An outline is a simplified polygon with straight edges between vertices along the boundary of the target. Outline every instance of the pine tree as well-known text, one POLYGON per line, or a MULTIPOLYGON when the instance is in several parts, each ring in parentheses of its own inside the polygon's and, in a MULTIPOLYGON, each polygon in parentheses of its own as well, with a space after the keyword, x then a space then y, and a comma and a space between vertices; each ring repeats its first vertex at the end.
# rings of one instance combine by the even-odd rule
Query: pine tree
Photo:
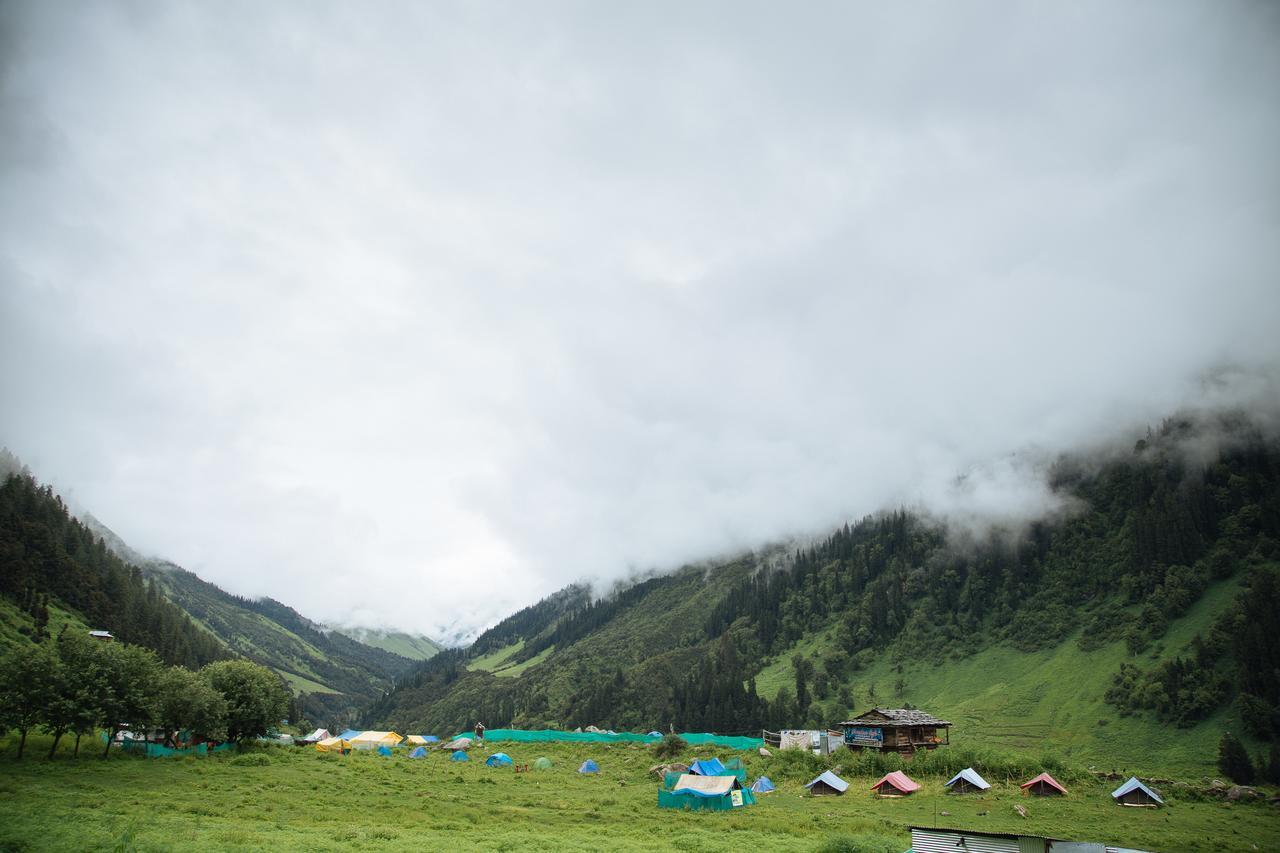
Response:
POLYGON ((1252 784, 1255 780, 1255 771, 1251 760, 1246 749, 1239 739, 1234 736, 1229 732, 1224 732, 1219 744, 1218 759, 1217 765, 1219 770, 1230 779, 1240 784, 1252 784))

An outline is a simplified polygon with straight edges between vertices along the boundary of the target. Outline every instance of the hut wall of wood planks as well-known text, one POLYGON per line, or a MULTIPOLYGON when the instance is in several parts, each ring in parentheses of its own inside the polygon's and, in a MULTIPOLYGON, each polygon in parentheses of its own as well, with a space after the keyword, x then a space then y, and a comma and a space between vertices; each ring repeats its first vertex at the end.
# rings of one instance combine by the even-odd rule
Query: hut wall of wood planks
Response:
POLYGON ((884 752, 897 752, 908 757, 919 750, 930 750, 949 743, 949 730, 951 723, 915 709, 889 709, 875 708, 857 717, 841 723, 845 745, 852 750, 872 749, 884 752))

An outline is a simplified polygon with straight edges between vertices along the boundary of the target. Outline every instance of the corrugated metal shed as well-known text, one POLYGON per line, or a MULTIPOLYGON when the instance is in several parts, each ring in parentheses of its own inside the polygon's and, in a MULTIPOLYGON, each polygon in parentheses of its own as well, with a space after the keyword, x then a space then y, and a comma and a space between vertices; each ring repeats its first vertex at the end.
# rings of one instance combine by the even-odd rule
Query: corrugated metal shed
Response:
MULTIPOLYGON (((1016 836, 1001 836, 940 829, 922 829, 913 827, 911 831, 912 851, 916 853, 957 853, 962 850, 971 853, 1024 853, 1016 836)), ((1043 844, 1039 850, 1043 853, 1043 844)))

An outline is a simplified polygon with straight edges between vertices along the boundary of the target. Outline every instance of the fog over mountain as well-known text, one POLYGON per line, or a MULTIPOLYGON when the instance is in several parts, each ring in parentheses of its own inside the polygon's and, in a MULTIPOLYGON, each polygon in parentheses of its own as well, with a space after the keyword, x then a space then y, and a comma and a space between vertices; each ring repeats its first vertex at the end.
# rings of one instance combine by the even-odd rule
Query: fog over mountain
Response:
POLYGON ((137 548, 166 556, 237 595, 269 595, 320 621, 464 636, 574 579, 610 580, 811 532, 902 502, 979 523, 1055 510, 1042 478, 1044 459, 1122 438, 1186 405, 1275 407, 1280 351, 1280 6, 1261 3, 643 3, 99 3, 83 6, 32 1, 0 5, 0 441, 137 548))

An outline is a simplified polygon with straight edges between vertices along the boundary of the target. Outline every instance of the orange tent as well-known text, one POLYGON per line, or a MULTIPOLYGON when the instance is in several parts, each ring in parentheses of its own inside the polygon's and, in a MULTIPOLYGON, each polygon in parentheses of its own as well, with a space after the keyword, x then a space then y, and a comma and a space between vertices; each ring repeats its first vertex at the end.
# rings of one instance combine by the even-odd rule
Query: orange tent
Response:
POLYGON ((1067 790, 1048 773, 1044 772, 1021 785, 1022 789, 1038 795, 1067 795, 1067 790))
POLYGON ((922 787, 899 770, 888 773, 872 786, 872 790, 877 791, 882 794, 886 793, 885 785, 897 794, 908 795, 922 787))

